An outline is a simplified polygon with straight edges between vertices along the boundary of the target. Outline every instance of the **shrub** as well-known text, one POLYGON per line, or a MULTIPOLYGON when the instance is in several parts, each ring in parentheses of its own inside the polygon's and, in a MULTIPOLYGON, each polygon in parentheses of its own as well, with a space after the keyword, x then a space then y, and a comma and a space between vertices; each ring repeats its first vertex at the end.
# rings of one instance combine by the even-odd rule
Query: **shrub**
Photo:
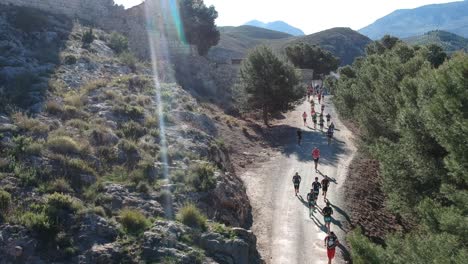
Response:
POLYGON ((19 112, 13 114, 12 117, 16 125, 22 130, 34 133, 35 134, 45 134, 49 131, 49 127, 38 120, 33 118, 29 118, 28 116, 23 113, 19 112))
POLYGON ((8 192, 4 190, 0 189, 0 213, 5 214, 8 210, 10 206, 11 202, 11 194, 8 192))
POLYGON ((103 79, 96 79, 98 80, 94 80, 87 83, 81 88, 83 92, 88 93, 101 88, 106 87, 107 83, 107 81, 103 79))
POLYGON ((63 59, 63 63, 65 63, 67 65, 71 65, 76 64, 77 60, 77 58, 73 55, 66 55, 63 59))
POLYGON ((108 46, 112 49, 117 53, 121 53, 128 50, 128 39, 124 36, 123 35, 116 32, 112 32, 110 36, 108 46))
POLYGON ((39 234, 40 238, 44 239, 45 240, 49 240, 53 238, 55 234, 55 229, 51 223, 49 218, 46 214, 42 212, 38 213, 32 212, 26 212, 25 214, 21 216, 20 221, 21 224, 25 226, 29 229, 34 231, 39 234))
POLYGON ((123 105, 114 106, 113 110, 118 114, 125 116, 132 119, 140 119, 144 118, 144 108, 140 106, 135 106, 127 104, 123 104, 123 105))
POLYGON ((22 164, 15 164, 14 171, 15 176, 19 178, 23 186, 35 186, 37 183, 37 172, 35 168, 33 167, 28 167, 22 164))
POLYGON ((223 224, 219 223, 214 223, 211 226, 212 231, 218 233, 222 235, 226 238, 231 239, 235 239, 237 236, 235 232, 230 228, 223 224))
POLYGON ((124 52, 119 55, 119 59, 121 63, 127 66, 131 69, 132 73, 136 71, 136 65, 138 61, 134 55, 133 54, 133 53, 127 51, 125 52, 124 52))
POLYGON ((44 146, 43 142, 39 141, 40 142, 33 142, 26 147, 24 152, 29 155, 41 155, 42 151, 44 147, 44 146))
POLYGON ((45 105, 45 110, 50 114, 57 115, 62 113, 63 109, 61 105, 58 102, 54 101, 47 101, 45 105))
POLYGON ((79 108, 83 106, 85 102, 85 97, 82 95, 75 92, 71 92, 66 94, 65 93, 64 100, 65 104, 71 106, 75 106, 73 107, 79 108))
POLYGON ((128 233, 132 234, 137 235, 143 232, 149 227, 150 223, 150 221, 140 212, 136 210, 132 209, 123 209, 119 214, 119 221, 122 225, 125 231, 128 233))
POLYGON ((201 163, 203 164, 192 165, 189 170, 186 180, 187 184, 193 187, 198 191, 207 191, 212 189, 216 186, 215 169, 212 165, 205 163, 201 163))
POLYGON ((146 194, 149 193, 150 189, 149 185, 148 184, 144 182, 140 182, 140 184, 139 182, 136 188, 138 192, 146 194))
POLYGON ((47 196, 46 199, 46 214, 53 222, 58 223, 62 223, 66 217, 77 212, 82 208, 82 204, 79 201, 67 194, 54 193, 47 196))
POLYGON ((207 220, 206 218, 194 204, 187 204, 181 208, 180 209, 176 216, 176 219, 182 223, 190 227, 203 230, 204 231, 206 230, 207 226, 206 222, 207 220))
POLYGON ((82 38, 83 47, 84 46, 89 46, 95 39, 95 38, 92 27, 90 29, 84 32, 82 38))
POLYGON ((89 123, 84 121, 80 119, 73 119, 66 122, 67 127, 68 126, 76 128, 82 131, 84 130, 88 130, 90 127, 89 123))
POLYGON ((106 213, 104 208, 101 206, 95 206, 94 208, 93 206, 92 212, 102 217, 106 217, 106 213))
POLYGON ((53 137, 48 139, 47 145, 50 150, 54 152, 67 155, 68 154, 79 154, 82 150, 80 145, 73 139, 69 137, 65 136, 60 136, 56 137, 53 137))
POLYGON ((125 137, 136 140, 147 134, 147 129, 143 127, 138 123, 133 121, 129 121, 131 122, 124 123, 121 127, 121 130, 125 136, 125 137))
POLYGON ((74 192, 70 185, 65 179, 61 178, 53 180, 53 181, 42 184, 39 188, 40 191, 46 193, 70 193, 74 192))

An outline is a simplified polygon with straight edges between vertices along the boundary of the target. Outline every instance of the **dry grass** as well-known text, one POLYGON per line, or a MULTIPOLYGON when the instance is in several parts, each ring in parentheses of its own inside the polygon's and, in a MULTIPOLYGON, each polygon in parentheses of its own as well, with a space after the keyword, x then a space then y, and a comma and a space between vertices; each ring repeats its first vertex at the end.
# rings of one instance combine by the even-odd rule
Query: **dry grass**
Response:
POLYGON ((49 127, 49 126, 43 123, 36 119, 28 117, 28 116, 23 113, 19 112, 12 114, 12 118, 17 126, 21 129, 35 134, 44 134, 48 132, 50 128, 49 127))
POLYGON ((63 112, 63 108, 62 107, 58 102, 51 100, 50 100, 45 103, 45 110, 50 114, 54 115, 58 115, 62 113, 63 112))
POLYGON ((107 80, 101 79, 97 79, 99 80, 94 80, 89 82, 83 86, 82 87, 81 89, 83 93, 87 94, 93 91, 107 86, 108 82, 107 80))
POLYGON ((64 99, 65 104, 71 106, 78 108, 81 108, 86 102, 86 96, 83 95, 75 92, 70 92, 66 94, 65 94, 63 99, 64 99))

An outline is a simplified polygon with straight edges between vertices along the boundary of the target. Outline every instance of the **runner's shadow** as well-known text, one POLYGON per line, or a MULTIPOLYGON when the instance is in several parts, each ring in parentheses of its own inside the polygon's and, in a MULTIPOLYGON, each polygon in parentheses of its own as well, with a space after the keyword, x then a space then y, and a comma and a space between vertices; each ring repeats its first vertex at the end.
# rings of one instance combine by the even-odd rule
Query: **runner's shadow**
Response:
MULTIPOLYGON (((337 246, 340 249, 343 257, 343 259, 347 261, 351 260, 351 257, 350 253, 346 247, 341 243, 337 246)), ((346 262, 348 263, 350 262, 346 262)))
POLYGON ((323 225, 320 221, 315 215, 316 214, 310 214, 309 216, 317 226, 318 227, 319 227, 322 232, 327 233, 327 228, 324 224, 323 225))
POLYGON ((348 214, 340 208, 339 207, 335 205, 330 202, 331 207, 335 210, 333 211, 335 211, 340 214, 344 217, 345 217, 346 221, 350 223, 351 221, 351 220, 348 214))

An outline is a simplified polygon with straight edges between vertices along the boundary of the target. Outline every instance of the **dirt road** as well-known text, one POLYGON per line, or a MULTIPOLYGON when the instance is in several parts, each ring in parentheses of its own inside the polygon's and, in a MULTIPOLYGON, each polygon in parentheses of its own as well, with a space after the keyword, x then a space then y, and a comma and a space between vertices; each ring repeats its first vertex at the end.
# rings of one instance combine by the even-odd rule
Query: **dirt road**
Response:
MULTIPOLYGON (((316 176, 320 182, 325 174, 332 179, 327 196, 334 210, 333 220, 331 230, 335 232, 340 240, 344 242, 343 224, 346 222, 347 216, 343 209, 343 183, 345 179, 348 166, 355 152, 352 134, 337 118, 337 114, 331 102, 331 97, 326 97, 324 115, 330 113, 336 128, 334 141, 329 146, 324 132, 314 130, 310 115, 311 105, 306 101, 288 114, 281 120, 273 126, 273 134, 278 136, 271 143, 277 150, 270 160, 261 164, 256 164, 256 168, 242 174, 253 209, 253 231, 257 235, 259 251, 266 263, 279 264, 327 263, 326 251, 323 241, 326 235, 323 217, 318 209, 311 217, 307 208, 306 197, 316 176), (321 156, 317 174, 314 169, 311 152, 315 145, 321 150, 321 156), (292 181, 292 177, 296 171, 302 176, 299 196, 295 197, 292 181), (297 146, 296 137, 297 128, 303 129, 303 142, 301 146, 297 146), (303 125, 302 114, 305 110, 308 115, 307 126, 303 125)), ((337 251, 334 263, 344 263, 344 255, 347 254, 345 246, 341 246, 337 251)), ((320 208, 324 207, 324 200, 320 193, 318 204, 320 208)), ((320 105, 316 104, 315 110, 319 112, 320 105)))

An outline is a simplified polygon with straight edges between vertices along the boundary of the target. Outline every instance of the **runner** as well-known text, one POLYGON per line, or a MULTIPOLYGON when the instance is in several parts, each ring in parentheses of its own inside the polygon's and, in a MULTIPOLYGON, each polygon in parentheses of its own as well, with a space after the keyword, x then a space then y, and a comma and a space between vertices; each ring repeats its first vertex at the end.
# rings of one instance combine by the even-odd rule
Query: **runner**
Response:
POLYGON ((307 198, 309 209, 309 215, 313 214, 313 212, 315 209, 316 199, 315 195, 313 191, 313 189, 312 188, 308 194, 307 193, 307 198))
POLYGON ((332 121, 329 127, 329 129, 331 129, 334 133, 335 126, 333 122, 332 121))
POLYGON ((312 183, 312 187, 314 192, 315 198, 317 201, 319 194, 319 190, 320 190, 322 186, 320 182, 318 181, 318 177, 315 177, 315 181, 312 183))
POLYGON ((325 122, 323 118, 320 118, 319 124, 320 126, 320 130, 323 131, 324 126, 324 122, 325 122))
POLYGON ((302 116, 303 116, 304 126, 306 126, 307 114, 305 111, 302 116))
POLYGON ((322 194, 324 197, 324 201, 326 201, 326 197, 328 189, 330 183, 330 179, 329 181, 328 176, 325 176, 323 180, 321 181, 322 189, 322 194))
POLYGON ((328 236, 325 239, 325 245, 327 249, 328 263, 329 264, 331 264, 334 257, 335 257, 336 247, 339 243, 338 239, 334 233, 335 232, 330 232, 328 236))
POLYGON ((331 207, 329 202, 327 201, 326 205, 322 210, 323 216, 324 214, 324 219, 325 225, 327 229, 327 233, 330 233, 330 224, 332 220, 333 209, 331 207))
POLYGON ((329 126, 331 120, 331 116, 328 112, 327 116, 326 114, 327 126, 329 126))
POLYGON ((322 115, 323 114, 325 107, 324 103, 323 105, 322 103, 321 110, 322 115))
POLYGON ((312 152, 312 156, 315 164, 315 171, 318 172, 318 164, 320 156, 320 150, 316 147, 315 146, 312 152))
POLYGON ((332 127, 329 127, 326 134, 327 134, 328 144, 329 145, 330 145, 333 137, 333 129, 330 128, 332 127))
POLYGON ((321 104, 321 94, 322 93, 318 92, 317 96, 318 100, 318 103, 321 104))
POLYGON ((316 113, 312 116, 312 120, 314 125, 314 129, 316 129, 317 121, 317 113, 316 113))
POLYGON ((297 171, 296 174, 293 176, 292 181, 294 186, 295 192, 296 197, 299 191, 299 188, 301 180, 301 176, 300 176, 297 171))
POLYGON ((298 145, 301 145, 302 135, 302 130, 300 129, 297 130, 297 135, 298 145))

